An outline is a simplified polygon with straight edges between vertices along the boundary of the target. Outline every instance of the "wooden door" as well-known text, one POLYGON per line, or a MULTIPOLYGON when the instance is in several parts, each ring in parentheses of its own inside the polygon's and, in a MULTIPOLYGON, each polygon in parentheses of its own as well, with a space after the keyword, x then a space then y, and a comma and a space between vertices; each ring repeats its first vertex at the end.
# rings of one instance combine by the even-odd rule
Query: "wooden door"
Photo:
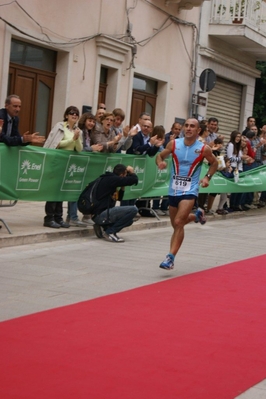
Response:
POLYGON ((151 120, 154 125, 154 123, 156 106, 156 99, 157 95, 153 94, 144 93, 140 91, 134 90, 133 89, 132 98, 131 114, 130 121, 130 126, 134 125, 138 122, 139 116, 142 112, 148 112, 151 116, 151 120))
POLYGON ((8 95, 15 94, 20 97, 22 104, 21 110, 19 116, 20 120, 19 125, 19 130, 21 134, 25 133, 27 130, 31 133, 38 131, 42 135, 46 137, 51 129, 51 125, 53 101, 55 78, 55 73, 51 72, 41 71, 30 67, 18 66, 15 64, 10 64, 9 75, 9 80, 8 95))

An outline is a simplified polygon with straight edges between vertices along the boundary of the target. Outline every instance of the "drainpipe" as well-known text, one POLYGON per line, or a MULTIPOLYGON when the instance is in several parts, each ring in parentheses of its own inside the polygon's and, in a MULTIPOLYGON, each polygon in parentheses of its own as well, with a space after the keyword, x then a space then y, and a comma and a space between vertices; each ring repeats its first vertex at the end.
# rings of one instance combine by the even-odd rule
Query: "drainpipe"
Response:
POLYGON ((198 61, 198 52, 200 40, 201 23, 202 19, 201 17, 202 15, 202 4, 200 7, 199 24, 199 26, 198 31, 196 37, 197 38, 195 46, 196 46, 195 56, 194 75, 192 79, 191 90, 189 108, 189 116, 191 116, 194 114, 198 115, 197 114, 198 110, 198 105, 192 103, 192 97, 196 92, 196 85, 198 61))

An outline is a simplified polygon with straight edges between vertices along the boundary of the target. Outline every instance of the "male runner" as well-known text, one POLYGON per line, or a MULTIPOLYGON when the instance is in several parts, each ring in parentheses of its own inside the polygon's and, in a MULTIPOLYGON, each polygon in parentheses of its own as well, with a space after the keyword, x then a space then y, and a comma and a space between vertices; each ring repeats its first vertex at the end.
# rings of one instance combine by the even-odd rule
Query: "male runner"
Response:
POLYGON ((192 213, 198 194, 200 183, 202 187, 208 187, 210 179, 217 169, 218 163, 209 146, 197 140, 198 134, 200 130, 199 123, 196 119, 191 118, 186 121, 184 125, 184 138, 177 139, 170 141, 165 149, 156 156, 156 163, 159 169, 164 169, 167 165, 164 159, 172 154, 172 171, 169 189, 169 211, 171 223, 174 230, 171 239, 170 246, 170 250, 165 259, 158 267, 168 270, 174 269, 174 258, 181 246, 184 238, 184 226, 191 221, 198 223, 205 224, 206 220, 202 209, 198 208, 196 212, 192 213), (209 164, 209 170, 202 180, 199 181, 202 163, 205 157, 209 164))

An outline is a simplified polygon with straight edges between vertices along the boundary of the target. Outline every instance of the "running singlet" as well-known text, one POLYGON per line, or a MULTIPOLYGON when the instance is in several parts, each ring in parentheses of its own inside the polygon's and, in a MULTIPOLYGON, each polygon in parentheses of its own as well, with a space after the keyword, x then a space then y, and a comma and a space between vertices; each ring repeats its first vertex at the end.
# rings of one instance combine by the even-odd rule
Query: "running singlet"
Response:
POLYGON ((178 138, 180 139, 175 139, 173 148, 172 157, 172 167, 170 184, 169 189, 169 195, 174 196, 189 195, 193 195, 197 196, 199 189, 199 181, 200 177, 201 167, 204 157, 202 154, 204 149, 204 144, 197 140, 190 146, 186 146, 184 143, 184 138, 178 138))

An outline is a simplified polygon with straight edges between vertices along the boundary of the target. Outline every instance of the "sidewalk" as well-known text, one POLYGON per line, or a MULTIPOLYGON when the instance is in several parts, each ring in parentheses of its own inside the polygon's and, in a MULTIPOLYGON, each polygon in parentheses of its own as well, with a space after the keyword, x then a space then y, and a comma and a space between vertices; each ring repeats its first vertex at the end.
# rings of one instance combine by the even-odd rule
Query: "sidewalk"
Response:
MULTIPOLYGON (((75 227, 55 229, 43 227, 44 209, 45 202, 35 202, 21 201, 12 207, 0 207, 0 217, 5 221, 12 233, 10 234, 1 221, 0 224, 0 248, 58 240, 69 238, 87 237, 95 234, 92 226, 81 228, 75 227)), ((130 227, 124 230, 139 230, 170 226, 169 216, 160 216, 160 221, 155 218, 147 218, 142 217, 130 227)), ((236 212, 223 216, 216 215, 207 216, 208 222, 212 220, 222 220, 257 215, 259 214, 266 215, 266 207, 261 209, 251 210, 244 212, 236 212)), ((67 211, 67 203, 64 201, 64 218, 66 217, 67 211)), ((216 209, 215 203, 213 209, 216 209)))

